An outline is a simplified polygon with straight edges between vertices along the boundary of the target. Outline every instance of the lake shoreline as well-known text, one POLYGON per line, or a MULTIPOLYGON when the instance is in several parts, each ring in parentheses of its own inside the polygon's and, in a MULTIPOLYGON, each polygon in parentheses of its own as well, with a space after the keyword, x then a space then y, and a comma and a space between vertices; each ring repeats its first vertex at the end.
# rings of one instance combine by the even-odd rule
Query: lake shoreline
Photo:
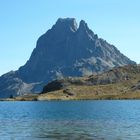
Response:
POLYGON ((8 102, 12 101, 10 102, 19 101, 36 101, 34 102, 43 101, 93 101, 108 100, 140 100, 140 98, 134 98, 136 97, 132 98, 127 97, 123 98, 117 98, 119 97, 109 98, 111 97, 103 98, 105 97, 101 98, 102 97, 96 98, 90 98, 92 99, 87 98, 83 99, 79 99, 75 98, 74 100, 74 98, 70 99, 71 98, 63 99, 64 98, 60 99, 62 98, 54 99, 45 99, 47 98, 43 99, 39 99, 38 97, 32 98, 28 97, 30 98, 26 97, 25 97, 19 96, 21 97, 11 98, 4 98, 2 99, 1 97, 0 102, 8 101, 8 102))

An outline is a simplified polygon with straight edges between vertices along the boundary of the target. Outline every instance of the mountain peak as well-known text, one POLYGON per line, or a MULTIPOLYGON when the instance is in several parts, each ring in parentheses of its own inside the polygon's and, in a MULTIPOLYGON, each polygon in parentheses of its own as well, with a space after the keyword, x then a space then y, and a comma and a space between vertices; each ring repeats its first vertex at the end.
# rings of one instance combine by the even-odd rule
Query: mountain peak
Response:
POLYGON ((88 27, 87 23, 83 20, 81 20, 79 26, 79 28, 82 28, 87 29, 88 27))
POLYGON ((85 37, 83 38, 88 38, 92 39, 95 38, 94 32, 91 30, 90 29, 88 26, 88 24, 83 20, 81 20, 79 24, 78 33, 79 31, 80 36, 85 37))
POLYGON ((74 32, 77 30, 77 23, 75 18, 59 18, 56 23, 55 26, 56 27, 59 29, 69 29, 74 32))

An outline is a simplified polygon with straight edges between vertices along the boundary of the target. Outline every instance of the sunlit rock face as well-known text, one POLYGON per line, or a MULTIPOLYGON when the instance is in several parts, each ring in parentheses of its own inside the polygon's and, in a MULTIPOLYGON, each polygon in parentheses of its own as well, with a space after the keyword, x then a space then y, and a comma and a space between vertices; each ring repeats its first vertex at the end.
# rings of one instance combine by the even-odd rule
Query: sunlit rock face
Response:
POLYGON ((59 18, 54 26, 38 39, 36 47, 33 51, 30 58, 24 66, 20 67, 18 71, 8 73, 0 77, 0 97, 7 97, 11 95, 11 94, 15 96, 27 93, 37 93, 42 90, 44 85, 49 82, 55 79, 59 79, 60 78, 69 76, 76 77, 93 74, 94 73, 98 73, 109 70, 114 67, 121 66, 129 64, 136 64, 121 53, 115 46, 111 45, 104 40, 100 38, 88 27, 87 23, 83 20, 80 21, 79 26, 74 18, 59 18))

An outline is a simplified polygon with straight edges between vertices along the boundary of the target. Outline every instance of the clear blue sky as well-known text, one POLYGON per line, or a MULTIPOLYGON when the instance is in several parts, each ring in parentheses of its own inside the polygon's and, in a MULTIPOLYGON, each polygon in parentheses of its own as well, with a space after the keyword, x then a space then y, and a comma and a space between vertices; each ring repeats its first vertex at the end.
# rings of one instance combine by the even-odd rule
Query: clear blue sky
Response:
POLYGON ((106 40, 110 43, 115 45, 119 50, 130 58, 138 63, 140 62, 140 0, 68 0, 70 1, 64 0, 0 0, 0 75, 11 70, 16 70, 20 66, 24 64, 29 58, 33 48, 35 48, 38 37, 48 30, 56 21, 60 17, 75 17, 79 23, 82 18, 87 22, 90 28, 102 38, 106 40))

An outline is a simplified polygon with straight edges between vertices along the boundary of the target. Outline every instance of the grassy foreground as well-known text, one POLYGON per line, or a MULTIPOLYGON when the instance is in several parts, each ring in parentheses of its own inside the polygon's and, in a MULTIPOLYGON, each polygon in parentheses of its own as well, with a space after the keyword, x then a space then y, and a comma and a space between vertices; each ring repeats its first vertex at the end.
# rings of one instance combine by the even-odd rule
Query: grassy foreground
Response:
POLYGON ((36 95, 26 95, 13 98, 1 99, 1 101, 37 101, 54 100, 107 100, 130 99, 140 99, 140 91, 129 91, 127 88, 127 86, 124 86, 120 84, 117 85, 113 84, 115 85, 91 86, 73 86, 69 87, 69 91, 67 93, 65 90, 61 90, 50 92, 44 94, 36 95))

